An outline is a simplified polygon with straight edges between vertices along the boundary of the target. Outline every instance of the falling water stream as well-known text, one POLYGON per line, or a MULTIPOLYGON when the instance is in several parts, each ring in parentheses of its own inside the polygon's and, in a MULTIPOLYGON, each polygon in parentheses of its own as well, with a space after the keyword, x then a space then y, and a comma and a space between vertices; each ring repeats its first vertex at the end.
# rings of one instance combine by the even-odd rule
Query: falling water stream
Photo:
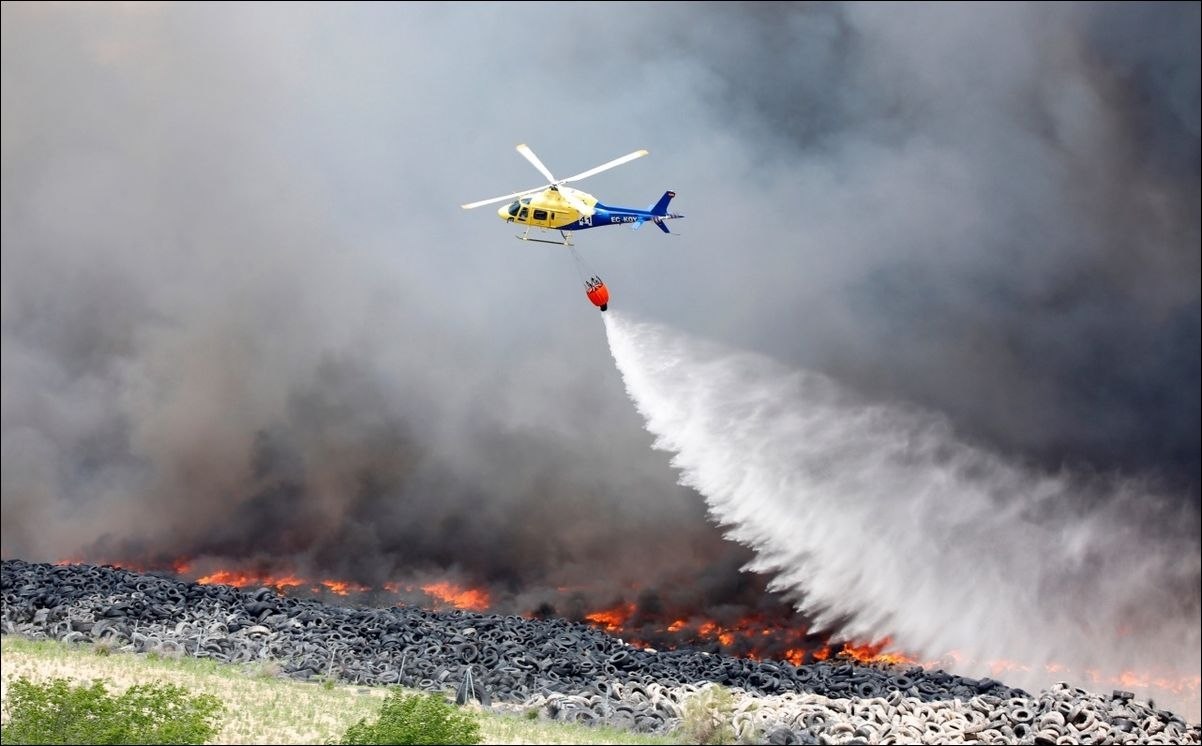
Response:
POLYGON ((784 592, 815 624, 843 637, 868 640, 891 637, 895 648, 925 660, 948 660, 965 674, 996 676, 1033 690, 1063 679, 1096 691, 1128 689, 1198 719, 1200 553, 1196 523, 1186 528, 1178 505, 1146 489, 1140 480, 1037 470, 962 439, 946 418, 905 405, 868 401, 820 373, 790 368, 761 355, 730 349, 612 310, 604 315, 610 348, 629 395, 655 438, 654 447, 670 453, 681 483, 698 491, 729 538, 753 548, 757 556, 747 569, 771 574, 774 589, 784 592))

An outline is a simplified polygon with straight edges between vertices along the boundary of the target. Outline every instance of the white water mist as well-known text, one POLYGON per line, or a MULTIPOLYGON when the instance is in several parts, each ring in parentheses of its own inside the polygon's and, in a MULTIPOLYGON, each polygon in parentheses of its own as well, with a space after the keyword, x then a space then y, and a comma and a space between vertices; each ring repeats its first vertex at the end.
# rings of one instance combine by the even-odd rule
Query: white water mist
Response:
POLYGON ((944 418, 908 407, 865 401, 821 374, 787 368, 763 356, 731 350, 611 310, 605 317, 610 348, 630 394, 660 449, 671 452, 682 483, 703 494, 713 518, 727 529, 728 537, 754 548, 757 558, 747 569, 772 574, 772 588, 785 592, 817 624, 844 638, 873 642, 890 635, 893 648, 931 660, 953 660, 958 673, 994 676, 1033 689, 1064 679, 1096 690, 1130 688, 1197 721, 1198 713, 1200 555, 1197 524, 1184 530, 1167 503, 1128 480, 1041 473, 963 441, 944 418), (1147 680, 1120 677, 1124 671, 1194 682, 1192 691, 1174 693, 1147 680))

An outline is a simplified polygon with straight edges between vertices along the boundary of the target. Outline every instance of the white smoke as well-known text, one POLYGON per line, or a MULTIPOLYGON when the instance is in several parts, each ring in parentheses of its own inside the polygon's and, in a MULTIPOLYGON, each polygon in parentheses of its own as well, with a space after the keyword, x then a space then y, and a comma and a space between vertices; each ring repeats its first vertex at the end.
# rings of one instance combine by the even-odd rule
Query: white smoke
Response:
POLYGON ((958 673, 997 676, 1010 684, 1038 688, 1063 679, 1097 690, 1109 687, 1133 689, 1196 720, 1198 711, 1200 557, 1196 518, 1189 529, 1167 514, 1170 504, 1143 490, 1137 481, 1067 473, 1044 474, 960 439, 943 417, 901 406, 864 401, 821 374, 788 369, 763 356, 730 350, 612 310, 605 316, 610 348, 630 394, 660 449, 671 452, 682 483, 699 491, 730 538, 754 548, 757 557, 747 569, 773 574, 773 588, 786 592, 809 617, 839 637, 873 642, 890 635, 893 648, 931 660, 954 658, 958 673), (1137 679, 1119 677, 1126 670, 1175 680, 1192 677, 1193 689, 1175 695, 1137 679))

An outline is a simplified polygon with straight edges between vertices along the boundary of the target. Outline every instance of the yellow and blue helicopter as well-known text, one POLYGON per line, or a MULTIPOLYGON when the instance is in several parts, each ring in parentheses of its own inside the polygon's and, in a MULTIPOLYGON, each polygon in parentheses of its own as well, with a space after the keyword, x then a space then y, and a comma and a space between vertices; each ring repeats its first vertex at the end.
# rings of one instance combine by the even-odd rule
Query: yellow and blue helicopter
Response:
POLYGON ((523 240, 572 246, 572 231, 611 225, 629 224, 636 230, 647 222, 652 222, 665 233, 670 233, 665 221, 685 217, 668 211, 668 205, 675 193, 668 190, 651 208, 643 209, 604 205, 591 195, 563 185, 576 182, 647 155, 648 151, 643 149, 630 153, 588 170, 564 179, 556 179, 527 145, 520 144, 515 147, 549 182, 545 185, 502 196, 461 205, 464 210, 511 200, 510 204, 497 210, 498 216, 507 222, 525 225, 527 230, 516 237, 523 240), (560 231, 563 241, 552 241, 530 237, 530 228, 560 231))

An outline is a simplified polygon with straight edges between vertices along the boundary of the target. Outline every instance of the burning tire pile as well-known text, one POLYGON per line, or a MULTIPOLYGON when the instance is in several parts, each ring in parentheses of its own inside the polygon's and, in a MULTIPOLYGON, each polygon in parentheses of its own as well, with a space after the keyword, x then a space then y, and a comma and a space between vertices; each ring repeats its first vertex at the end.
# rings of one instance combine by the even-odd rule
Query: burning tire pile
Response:
POLYGON ((34 564, 5 559, 0 580, 3 633, 75 643, 112 645, 124 650, 208 657, 231 664, 273 660, 287 676, 303 680, 333 677, 360 685, 402 685, 430 691, 455 690, 460 701, 475 699, 499 709, 538 710, 549 718, 662 733, 678 726, 689 699, 718 683, 735 693, 727 716, 739 739, 773 743, 1099 743, 1200 743, 1200 729, 1168 711, 1154 709, 1119 691, 1107 697, 1060 685, 1035 696, 990 679, 979 680, 918 668, 887 668, 837 660, 805 665, 739 659, 686 650, 660 652, 636 649, 594 628, 562 620, 397 608, 370 609, 329 606, 313 600, 282 596, 267 588, 247 592, 228 586, 196 584, 104 566, 34 564))

